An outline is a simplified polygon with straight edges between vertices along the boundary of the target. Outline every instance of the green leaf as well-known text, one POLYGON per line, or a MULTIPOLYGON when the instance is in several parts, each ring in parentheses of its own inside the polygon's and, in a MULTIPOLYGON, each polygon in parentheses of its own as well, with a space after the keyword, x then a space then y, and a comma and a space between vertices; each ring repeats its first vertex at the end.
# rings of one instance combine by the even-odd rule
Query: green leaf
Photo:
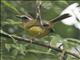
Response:
POLYGON ((11 44, 5 44, 5 48, 9 51, 11 48, 11 44))
POLYGON ((8 1, 2 0, 1 2, 6 6, 10 8, 16 12, 16 13, 20 14, 20 12, 10 3, 8 1))
POLYGON ((12 56, 15 57, 16 57, 19 51, 17 49, 13 49, 11 52, 12 56))
POLYGON ((45 9, 49 9, 52 8, 52 5, 51 1, 43 1, 42 5, 45 9))
POLYGON ((51 46, 55 47, 57 43, 61 42, 59 43, 61 43, 63 39, 61 39, 63 38, 58 35, 55 35, 54 37, 53 35, 50 43, 51 46))
POLYGON ((78 46, 76 45, 80 45, 80 41, 78 39, 68 38, 64 38, 63 43, 66 50, 70 50, 72 48, 78 46))
POLYGON ((20 22, 15 21, 12 19, 5 19, 8 21, 4 21, 3 24, 4 25, 9 24, 14 25, 18 25, 22 23, 20 22))
POLYGON ((37 50, 29 49, 31 50, 27 50, 27 52, 36 53, 34 54, 39 54, 50 55, 54 56, 56 55, 48 52, 45 52, 37 50))

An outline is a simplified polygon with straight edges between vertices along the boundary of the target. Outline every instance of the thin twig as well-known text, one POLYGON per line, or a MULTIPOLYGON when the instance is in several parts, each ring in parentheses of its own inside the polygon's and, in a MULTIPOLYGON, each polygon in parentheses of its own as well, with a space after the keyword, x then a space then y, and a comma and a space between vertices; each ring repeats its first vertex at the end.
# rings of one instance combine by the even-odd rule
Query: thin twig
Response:
POLYGON ((67 60, 67 54, 65 50, 63 48, 62 54, 61 52, 60 60, 67 60))
MULTIPOLYGON (((26 38, 21 37, 14 35, 9 34, 1 30, 0 31, 0 35, 6 37, 11 38, 12 37, 19 41, 23 41, 29 43, 31 42, 31 40, 26 38)), ((50 45, 46 44, 39 43, 38 41, 32 41, 32 44, 38 45, 43 47, 50 48, 53 50, 55 50, 59 52, 60 52, 64 51, 60 49, 55 47, 51 47, 50 45)), ((68 52, 70 51, 65 51, 65 53, 73 56, 80 59, 80 56, 74 53, 68 52)))
POLYGON ((44 24, 42 22, 41 13, 40 8, 41 10, 41 5, 42 1, 40 0, 36 0, 36 7, 37 5, 36 10, 36 18, 40 25, 44 24))

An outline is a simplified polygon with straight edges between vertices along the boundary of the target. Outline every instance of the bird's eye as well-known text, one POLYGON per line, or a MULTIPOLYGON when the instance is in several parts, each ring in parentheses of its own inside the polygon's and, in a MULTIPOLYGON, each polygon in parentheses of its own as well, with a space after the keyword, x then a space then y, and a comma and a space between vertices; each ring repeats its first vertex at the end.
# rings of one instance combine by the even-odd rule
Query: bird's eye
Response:
POLYGON ((48 27, 49 25, 50 24, 46 24, 44 22, 43 26, 45 27, 48 27))

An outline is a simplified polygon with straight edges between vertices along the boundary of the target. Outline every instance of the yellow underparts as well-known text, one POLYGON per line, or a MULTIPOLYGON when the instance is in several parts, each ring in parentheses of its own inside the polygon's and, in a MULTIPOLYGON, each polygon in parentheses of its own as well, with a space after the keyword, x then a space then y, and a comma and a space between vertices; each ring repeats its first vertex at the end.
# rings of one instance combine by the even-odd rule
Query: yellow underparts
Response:
POLYGON ((30 28, 29 27, 28 32, 33 36, 37 36, 41 35, 44 31, 44 29, 39 26, 35 26, 30 28))

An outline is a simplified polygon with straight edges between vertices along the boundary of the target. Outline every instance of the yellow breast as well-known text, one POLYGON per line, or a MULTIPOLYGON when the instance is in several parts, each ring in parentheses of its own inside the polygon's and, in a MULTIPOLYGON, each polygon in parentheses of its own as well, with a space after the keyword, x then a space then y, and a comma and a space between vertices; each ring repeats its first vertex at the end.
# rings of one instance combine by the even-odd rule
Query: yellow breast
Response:
POLYGON ((30 34, 31 35, 35 37, 40 35, 44 32, 44 28, 43 30, 40 26, 34 26, 30 28, 29 27, 28 31, 30 34))
POLYGON ((33 26, 35 27, 32 27, 28 30, 35 33, 39 33, 43 31, 43 29, 42 28, 38 26, 33 26))

